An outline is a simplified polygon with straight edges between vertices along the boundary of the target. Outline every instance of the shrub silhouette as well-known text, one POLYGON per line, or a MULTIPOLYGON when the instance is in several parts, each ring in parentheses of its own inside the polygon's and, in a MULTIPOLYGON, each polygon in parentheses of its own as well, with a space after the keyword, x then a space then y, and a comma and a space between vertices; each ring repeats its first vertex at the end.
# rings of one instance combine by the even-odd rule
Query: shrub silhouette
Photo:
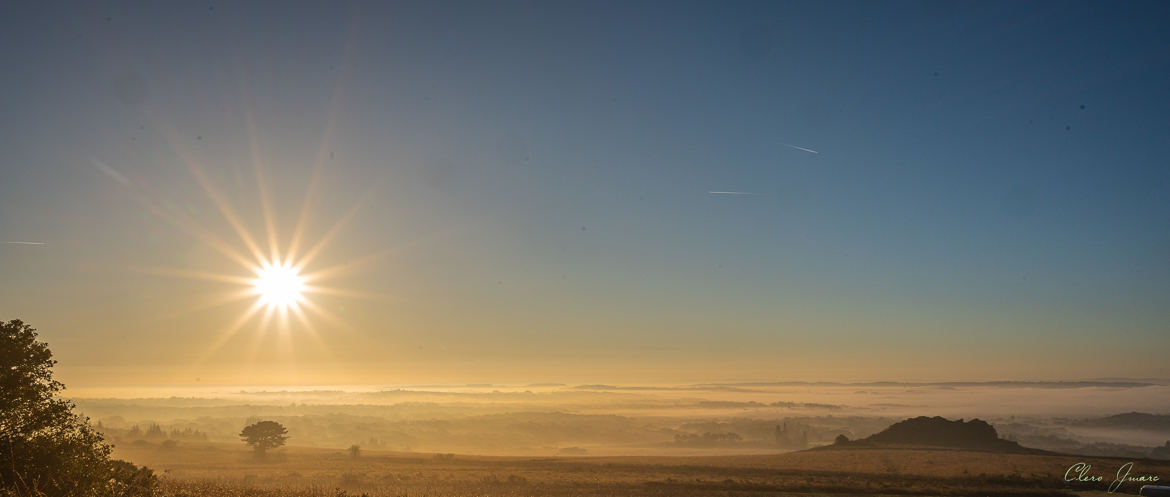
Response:
POLYGON ((241 439, 248 445, 253 447, 259 457, 263 457, 267 450, 283 446, 288 438, 287 434, 287 429, 282 425, 274 421, 260 421, 245 427, 240 434, 241 439))
POLYGON ((111 448, 85 418, 73 413, 74 404, 58 397, 65 385, 53 379, 51 369, 55 362, 46 343, 37 341, 36 330, 18 319, 0 323, 0 494, 27 494, 53 497, 70 495, 138 497, 154 495, 158 483, 151 470, 109 457, 111 448))

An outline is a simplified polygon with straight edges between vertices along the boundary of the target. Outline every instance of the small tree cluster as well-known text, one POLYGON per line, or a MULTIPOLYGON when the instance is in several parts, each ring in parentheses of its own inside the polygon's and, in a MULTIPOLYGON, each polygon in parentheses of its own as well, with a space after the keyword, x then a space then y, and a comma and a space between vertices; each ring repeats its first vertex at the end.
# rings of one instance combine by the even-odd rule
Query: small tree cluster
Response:
POLYGON ((263 457, 267 450, 283 446, 288 438, 287 433, 287 429, 282 425, 274 421, 259 421, 244 428, 240 434, 241 439, 248 445, 253 447, 258 457, 263 457))

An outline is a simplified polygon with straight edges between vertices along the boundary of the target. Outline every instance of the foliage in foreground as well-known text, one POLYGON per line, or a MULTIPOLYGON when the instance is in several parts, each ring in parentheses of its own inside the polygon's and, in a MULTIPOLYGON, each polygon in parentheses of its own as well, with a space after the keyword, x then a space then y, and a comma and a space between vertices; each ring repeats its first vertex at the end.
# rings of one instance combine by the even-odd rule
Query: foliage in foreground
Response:
POLYGON ((111 448, 85 418, 73 413, 73 404, 58 396, 64 385, 53 379, 51 369, 55 362, 46 343, 37 341, 36 330, 18 319, 0 323, 0 496, 34 496, 55 497, 59 496, 134 497, 150 496, 156 494, 157 482, 150 469, 110 458, 111 448))

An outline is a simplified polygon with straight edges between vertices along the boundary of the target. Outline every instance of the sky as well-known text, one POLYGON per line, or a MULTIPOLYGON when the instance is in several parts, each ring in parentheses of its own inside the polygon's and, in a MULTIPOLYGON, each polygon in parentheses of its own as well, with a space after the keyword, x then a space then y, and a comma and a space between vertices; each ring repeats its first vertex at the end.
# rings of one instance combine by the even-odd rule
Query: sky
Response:
POLYGON ((21 319, 37 328, 56 354, 58 378, 70 386, 335 385, 460 382, 797 380, 1169 378, 1163 355, 1170 347, 1170 139, 1170 5, 1163 2, 443 2, 5 2, 0 16, 0 319, 21 319), (295 309, 268 309, 248 292, 256 264, 294 248, 312 289, 295 309))

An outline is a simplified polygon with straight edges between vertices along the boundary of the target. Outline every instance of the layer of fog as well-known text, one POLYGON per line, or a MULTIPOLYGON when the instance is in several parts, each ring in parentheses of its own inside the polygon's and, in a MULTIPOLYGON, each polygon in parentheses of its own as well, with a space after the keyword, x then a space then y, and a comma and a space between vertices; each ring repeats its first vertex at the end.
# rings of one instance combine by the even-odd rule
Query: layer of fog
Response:
POLYGON ((867 383, 863 384, 757 383, 702 385, 435 385, 380 388, 277 389, 231 388, 169 391, 170 396, 74 398, 81 412, 91 418, 117 444, 152 445, 237 441, 242 426, 260 419, 275 420, 289 427, 290 444, 342 448, 357 444, 367 450, 397 450, 491 454, 559 455, 769 453, 827 444, 840 434, 853 439, 868 436, 903 418, 922 415, 989 420, 1005 436, 1028 446, 1053 450, 1144 456, 1170 438, 1170 427, 1129 427, 1084 421, 1134 411, 1157 414, 1170 414, 1170 385, 1135 382, 1076 382, 1072 383, 867 383))

